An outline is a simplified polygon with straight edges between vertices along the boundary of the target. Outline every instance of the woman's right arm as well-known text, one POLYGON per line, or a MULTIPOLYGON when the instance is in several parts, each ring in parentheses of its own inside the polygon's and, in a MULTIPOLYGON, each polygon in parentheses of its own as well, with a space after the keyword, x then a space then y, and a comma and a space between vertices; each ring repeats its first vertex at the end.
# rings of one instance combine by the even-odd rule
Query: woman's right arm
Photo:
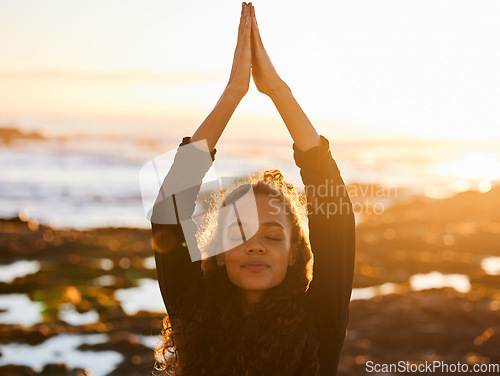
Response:
POLYGON ((238 40, 229 81, 222 95, 212 111, 195 132, 192 137, 185 137, 175 157, 174 162, 161 187, 151 216, 153 243, 159 284, 163 299, 169 315, 174 315, 175 306, 179 299, 195 286, 202 278, 201 261, 192 261, 190 255, 197 254, 199 250, 187 249, 186 234, 183 229, 190 228, 195 229, 196 225, 190 217, 194 210, 197 196, 203 178, 213 162, 216 150, 215 146, 236 108, 248 90, 251 76, 251 55, 250 36, 251 30, 250 13, 247 5, 243 2, 238 35, 238 40), (212 158, 207 158, 207 154, 197 148, 182 148, 185 144, 205 140, 212 158), (183 186, 182 181, 190 183, 183 185, 191 187, 177 193, 173 186, 183 186), (164 192, 176 192, 165 196, 164 192), (184 212, 179 215, 180 210, 184 212), (179 223, 184 219, 183 224, 179 223))
POLYGON ((238 34, 238 39, 229 80, 225 90, 218 102, 215 108, 200 126, 191 138, 192 142, 205 139, 208 145, 209 150, 212 150, 215 146, 233 113, 241 100, 247 93, 249 88, 251 75, 251 63, 252 59, 251 50, 251 19, 250 6, 243 2, 238 34))
POLYGON ((160 188, 158 197, 154 206, 151 219, 153 246, 155 257, 158 280, 162 296, 169 315, 173 315, 175 304, 181 296, 185 295, 202 278, 201 261, 191 261, 190 254, 195 255, 200 253, 198 249, 193 249, 193 243, 186 242, 186 237, 194 238, 196 224, 192 219, 186 220, 193 212, 195 208, 195 203, 203 178, 215 159, 215 150, 212 145, 216 142, 238 103, 237 98, 226 91, 221 97, 214 109, 192 137, 186 137, 180 145, 172 165, 160 188), (205 138, 211 151, 210 158, 205 151, 196 148, 184 149, 186 144, 197 141, 201 137, 205 138), (177 185, 191 187, 180 192, 162 196, 163 192, 175 191, 170 188, 177 185), (189 235, 184 232, 185 228, 193 228, 189 235), (217 129, 210 133, 210 126, 217 129), (190 243, 190 250, 186 247, 190 243))

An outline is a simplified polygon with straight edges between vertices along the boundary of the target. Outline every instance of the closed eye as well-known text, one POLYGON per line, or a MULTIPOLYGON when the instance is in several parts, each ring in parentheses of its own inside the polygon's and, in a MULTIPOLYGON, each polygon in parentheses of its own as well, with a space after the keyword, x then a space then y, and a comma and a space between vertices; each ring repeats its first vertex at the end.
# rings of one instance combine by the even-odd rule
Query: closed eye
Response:
POLYGON ((267 236, 264 238, 275 241, 280 241, 283 239, 279 238, 278 238, 267 236))

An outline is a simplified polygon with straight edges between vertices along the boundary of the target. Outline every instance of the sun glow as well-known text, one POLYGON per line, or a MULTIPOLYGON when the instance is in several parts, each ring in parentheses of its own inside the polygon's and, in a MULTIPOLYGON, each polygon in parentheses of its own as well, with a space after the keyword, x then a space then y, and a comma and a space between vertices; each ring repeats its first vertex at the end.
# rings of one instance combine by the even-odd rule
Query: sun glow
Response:
POLYGON ((437 174, 445 176, 452 175, 462 179, 479 180, 486 180, 490 181, 500 178, 500 161, 498 155, 491 153, 475 152, 464 153, 462 160, 453 160, 449 162, 437 165, 435 170, 437 174))

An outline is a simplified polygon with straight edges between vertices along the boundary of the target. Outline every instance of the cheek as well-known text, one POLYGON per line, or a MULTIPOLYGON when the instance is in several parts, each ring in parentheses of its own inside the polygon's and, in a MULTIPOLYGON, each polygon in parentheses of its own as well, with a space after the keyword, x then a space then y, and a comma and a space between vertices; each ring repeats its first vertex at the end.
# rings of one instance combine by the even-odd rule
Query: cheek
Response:
POLYGON ((243 245, 243 238, 239 237, 233 235, 223 234, 221 243, 222 245, 222 249, 224 252, 228 252, 238 248, 239 247, 243 245))
POLYGON ((287 242, 286 244, 274 245, 274 247, 268 247, 269 252, 268 254, 272 260, 277 270, 286 270, 288 266, 289 260, 290 255, 292 251, 287 242))
POLYGON ((236 256, 234 249, 225 253, 225 265, 227 274, 231 282, 239 286, 240 285, 241 277, 240 258, 236 256))
POLYGON ((225 252, 224 251, 224 256, 226 267, 229 271, 230 268, 235 269, 237 265, 239 265, 241 259, 241 255, 243 252, 240 248, 242 247, 236 247, 232 249, 225 252))
POLYGON ((283 253, 280 258, 278 263, 280 271, 286 271, 287 267, 288 269, 289 259, 289 253, 287 252, 285 253, 283 253))
POLYGON ((232 241, 227 239, 223 239, 222 246, 222 250, 227 253, 230 252, 242 244, 241 242, 232 241))

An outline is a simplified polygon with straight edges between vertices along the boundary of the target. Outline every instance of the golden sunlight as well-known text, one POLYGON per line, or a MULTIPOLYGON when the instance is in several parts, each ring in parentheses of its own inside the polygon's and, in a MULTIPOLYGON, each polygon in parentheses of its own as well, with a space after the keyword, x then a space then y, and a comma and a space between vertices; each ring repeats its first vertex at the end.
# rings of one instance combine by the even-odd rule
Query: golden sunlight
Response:
POLYGON ((489 185, 491 188, 491 181, 500 178, 500 161, 497 155, 492 153, 476 152, 469 152, 464 154, 463 158, 460 160, 453 160, 436 166, 435 170, 437 174, 444 176, 455 176, 462 179, 481 180, 480 187, 483 192, 489 185))

